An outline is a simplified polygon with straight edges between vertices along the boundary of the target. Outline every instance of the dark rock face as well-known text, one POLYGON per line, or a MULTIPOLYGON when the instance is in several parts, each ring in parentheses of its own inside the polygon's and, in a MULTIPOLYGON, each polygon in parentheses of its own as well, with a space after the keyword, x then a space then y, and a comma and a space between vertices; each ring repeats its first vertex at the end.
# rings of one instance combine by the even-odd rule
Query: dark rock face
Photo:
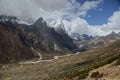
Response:
POLYGON ((22 43, 21 39, 20 39, 18 31, 16 31, 12 29, 5 25, 1 24, 0 25, 0 63, 8 63, 12 62, 10 63, 16 62, 22 60, 32 59, 34 56, 35 58, 34 53, 29 46, 26 45, 22 43))
POLYGON ((32 36, 30 40, 32 40, 33 43, 30 44, 32 44, 38 48, 43 47, 41 48, 45 51, 56 51, 63 52, 66 50, 64 49, 73 50, 71 49, 75 48, 75 46, 72 41, 72 39, 67 35, 69 34, 62 33, 64 34, 60 34, 55 31, 54 28, 51 28, 47 26, 46 21, 45 23, 42 18, 38 19, 32 26, 31 24, 31 30, 30 28, 26 28, 30 30, 27 32, 31 34, 31 32, 35 35, 30 35, 32 36), (34 39, 32 38, 35 37, 34 39))
POLYGON ((37 54, 31 49, 33 48, 44 55, 44 53, 48 53, 50 55, 58 53, 62 54, 69 50, 69 51, 77 47, 73 44, 73 43, 71 38, 67 35, 69 34, 60 34, 55 31, 54 28, 52 28, 48 27, 45 21, 41 18, 40 18, 32 25, 26 25, 15 23, 9 22, 11 21, 0 22, 0 63, 5 63, 16 62, 22 60, 30 59, 35 58, 37 54))

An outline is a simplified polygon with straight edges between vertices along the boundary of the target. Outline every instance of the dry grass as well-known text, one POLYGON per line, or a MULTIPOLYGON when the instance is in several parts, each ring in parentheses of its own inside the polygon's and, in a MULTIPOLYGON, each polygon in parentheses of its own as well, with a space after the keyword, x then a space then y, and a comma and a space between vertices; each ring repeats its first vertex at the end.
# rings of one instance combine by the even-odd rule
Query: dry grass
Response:
POLYGON ((60 59, 49 62, 44 62, 36 64, 28 64, 24 65, 18 64, 11 64, 3 66, 2 67, 2 77, 1 75, 2 80, 8 80, 6 79, 11 78, 11 80, 82 80, 87 76, 88 76, 89 71, 90 71, 99 67, 103 66, 112 62, 120 58, 120 43, 119 41, 113 44, 108 45, 104 47, 99 48, 95 50, 91 50, 86 52, 81 53, 77 55, 68 56, 61 58, 60 59))

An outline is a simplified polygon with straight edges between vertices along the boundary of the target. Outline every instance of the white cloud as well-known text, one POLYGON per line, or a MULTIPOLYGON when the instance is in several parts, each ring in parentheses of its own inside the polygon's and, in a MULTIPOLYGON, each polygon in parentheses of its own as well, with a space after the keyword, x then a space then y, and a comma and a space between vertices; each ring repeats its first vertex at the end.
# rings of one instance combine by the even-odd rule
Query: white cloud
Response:
POLYGON ((85 33, 88 34, 89 33, 88 30, 88 24, 85 20, 80 18, 75 18, 77 19, 73 19, 70 23, 71 23, 71 31, 70 29, 69 33, 78 32, 81 34, 85 33))
POLYGON ((74 33, 85 34, 96 36, 97 35, 105 35, 108 33, 106 32, 101 29, 103 27, 99 26, 95 26, 89 25, 87 21, 83 19, 79 18, 76 18, 70 21, 64 20, 63 21, 64 25, 66 26, 65 29, 67 30, 68 34, 74 33))
POLYGON ((9 15, 16 16, 21 19, 26 20, 28 20, 26 19, 30 17, 29 16, 33 17, 34 14, 35 16, 37 12, 35 11, 39 11, 39 8, 34 4, 33 3, 31 0, 11 0, 13 1, 7 0, 0 0, 0 14, 4 14, 9 15), (24 16, 25 14, 25 18, 24 16))
POLYGON ((118 33, 119 31, 120 33, 120 21, 119 23, 120 19, 120 8, 119 10, 114 12, 112 16, 108 18, 108 22, 107 23, 102 25, 96 26, 97 28, 97 32, 99 32, 99 31, 101 32, 97 35, 106 35, 112 32, 113 31, 118 33))
POLYGON ((41 16, 47 20, 47 19, 54 18, 54 19, 59 18, 64 18, 64 15, 69 16, 69 18, 71 18, 81 16, 85 16, 87 13, 87 11, 93 8, 97 7, 97 6, 101 1, 102 0, 92 1, 87 1, 82 5, 78 2, 75 0, 11 0, 13 1, 7 0, 0 0, 0 10, 1 14, 2 12, 8 15, 13 15, 19 17, 21 20, 21 16, 24 21, 23 15, 25 15, 29 17, 30 16, 35 20, 40 17, 41 17, 41 16))
POLYGON ((84 16, 88 13, 86 12, 92 9, 94 9, 98 7, 98 3, 99 5, 102 1, 103 0, 99 0, 95 1, 87 1, 80 7, 80 11, 82 11, 82 13, 85 13, 81 15, 84 16))
POLYGON ((116 32, 120 32, 120 21, 119 23, 120 19, 120 10, 115 12, 114 12, 112 16, 108 18, 108 22, 105 24, 101 25, 97 25, 93 26, 94 25, 89 25, 87 21, 83 19, 79 18, 72 19, 71 21, 66 21, 64 20, 65 27, 66 26, 70 26, 65 29, 70 33, 68 34, 73 33, 75 33, 76 32, 80 34, 87 34, 95 36, 95 35, 99 35, 103 36, 108 34, 113 31, 116 32))
MULTIPOLYGON (((116 32, 120 31, 120 14, 120 10, 113 13, 113 15, 108 19, 108 23, 103 25, 95 26, 89 25, 87 21, 81 18, 82 17, 87 16, 87 12, 92 9, 98 9, 98 6, 103 0, 86 1, 82 4, 81 4, 75 0, 11 0, 0 0, 0 14, 6 13, 4 14, 16 16, 21 19, 25 21, 27 21, 31 22, 33 18, 34 21, 38 18, 42 16, 44 19, 50 22, 51 20, 55 20, 59 18, 59 19, 63 20, 63 22, 65 26, 65 29, 69 32, 67 33, 77 32, 81 34, 98 35, 105 35, 112 31, 116 31, 116 32)), ((103 9, 99 9, 100 11, 103 9)))
POLYGON ((102 30, 109 33, 109 32, 113 31, 118 32, 120 32, 120 21, 119 23, 120 19, 120 10, 115 12, 114 12, 112 16, 108 19, 108 23, 101 26, 101 30, 102 30))
POLYGON ((67 7, 68 7, 69 4, 67 0, 33 0, 33 2, 39 6, 41 8, 47 11, 55 11, 63 9, 67 7))

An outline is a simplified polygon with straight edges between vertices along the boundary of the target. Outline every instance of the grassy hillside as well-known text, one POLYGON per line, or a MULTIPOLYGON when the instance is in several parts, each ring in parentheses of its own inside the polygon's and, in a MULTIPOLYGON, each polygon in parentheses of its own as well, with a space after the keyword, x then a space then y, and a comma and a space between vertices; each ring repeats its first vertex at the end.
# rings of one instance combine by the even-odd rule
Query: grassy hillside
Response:
POLYGON ((1 66, 0 72, 1 80, 34 80, 82 80, 87 76, 88 76, 89 71, 96 69, 100 67, 108 64, 114 62, 112 61, 118 60, 117 66, 118 65, 120 57, 120 41, 116 41, 118 42, 112 43, 103 47, 101 47, 95 50, 91 50, 86 52, 83 52, 77 55, 73 55, 64 57, 57 60, 55 60, 48 62, 44 62, 36 64, 12 64, 1 66))

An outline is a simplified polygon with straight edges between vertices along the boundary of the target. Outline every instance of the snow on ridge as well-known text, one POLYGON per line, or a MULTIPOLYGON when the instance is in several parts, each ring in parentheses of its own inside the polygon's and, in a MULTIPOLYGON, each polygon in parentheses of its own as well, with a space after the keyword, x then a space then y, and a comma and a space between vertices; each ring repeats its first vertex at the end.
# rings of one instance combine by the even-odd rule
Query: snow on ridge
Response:
POLYGON ((28 25, 32 25, 32 22, 31 24, 21 20, 18 20, 17 23, 22 24, 28 25))

